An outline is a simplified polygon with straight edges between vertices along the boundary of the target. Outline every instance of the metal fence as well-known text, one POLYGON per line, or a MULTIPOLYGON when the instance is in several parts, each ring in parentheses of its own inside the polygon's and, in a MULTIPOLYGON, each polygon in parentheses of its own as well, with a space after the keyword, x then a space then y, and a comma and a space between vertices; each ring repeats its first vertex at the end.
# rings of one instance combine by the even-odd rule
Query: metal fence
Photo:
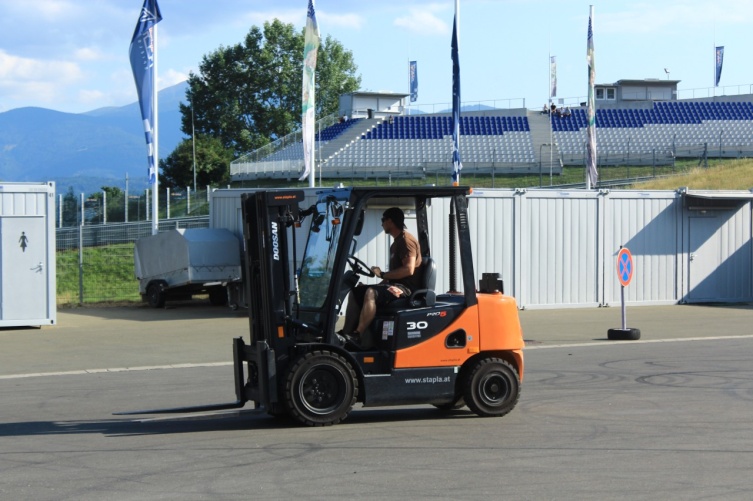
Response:
MULTIPOLYGON (((108 196, 104 191, 92 193, 87 195, 83 193, 75 194, 71 191, 64 195, 58 193, 56 203, 56 228, 90 225, 150 220, 153 210, 151 206, 151 191, 147 189, 142 194, 131 194, 118 190, 108 196)), ((159 195, 159 219, 204 216, 208 214, 212 187, 208 187, 195 191, 188 187, 181 189, 161 189, 159 195)))
MULTIPOLYGON (((95 302, 140 301, 138 282, 134 274, 134 242, 139 238, 152 234, 152 224, 149 220, 130 223, 118 223, 87 225, 60 228, 56 229, 57 297, 57 304, 77 304, 95 302)), ((159 232, 175 229, 205 228, 209 226, 209 216, 201 216, 159 220, 159 232)))

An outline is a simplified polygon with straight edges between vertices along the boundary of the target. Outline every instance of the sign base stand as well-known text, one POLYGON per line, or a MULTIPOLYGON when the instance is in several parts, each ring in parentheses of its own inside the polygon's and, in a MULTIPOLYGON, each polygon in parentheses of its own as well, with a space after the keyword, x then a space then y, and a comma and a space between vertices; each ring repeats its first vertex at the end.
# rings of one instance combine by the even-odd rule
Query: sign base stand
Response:
POLYGON ((635 328, 613 328, 608 330, 608 340, 639 340, 641 335, 640 329, 635 328))
POLYGON ((639 340, 641 334, 639 329, 635 328, 627 328, 626 311, 625 288, 631 282, 633 271, 633 264, 631 252, 626 248, 621 246, 618 256, 617 265, 618 277, 621 284, 621 298, 622 328, 616 328, 608 329, 608 340, 639 340))

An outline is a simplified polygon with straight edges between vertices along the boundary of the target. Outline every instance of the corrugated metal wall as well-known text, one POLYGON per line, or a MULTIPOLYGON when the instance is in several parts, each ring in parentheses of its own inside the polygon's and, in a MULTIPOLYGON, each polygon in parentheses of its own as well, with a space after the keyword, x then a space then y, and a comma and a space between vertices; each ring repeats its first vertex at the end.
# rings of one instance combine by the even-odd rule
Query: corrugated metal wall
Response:
MULTIPOLYGON (((633 256, 635 270, 631 283, 625 290, 626 302, 635 305, 675 304, 681 302, 720 301, 753 302, 752 202, 743 202, 735 209, 702 214, 684 208, 682 194, 672 191, 580 191, 487 189, 475 191, 469 198, 470 225, 474 252, 474 268, 477 279, 485 272, 499 272, 505 284, 505 292, 514 296, 520 308, 546 308, 619 306, 621 292, 616 270, 616 257, 621 245, 629 248, 633 256)), ((437 291, 449 291, 448 236, 449 201, 434 201, 429 211, 431 253, 438 266, 437 291)), ((384 267, 388 262, 389 238, 381 231, 380 218, 385 206, 373 206, 368 209, 363 234, 358 238, 357 255, 367 263, 384 267)), ((216 190, 212 197, 211 226, 229 228, 240 237, 242 230, 240 216, 240 193, 249 190, 216 190)), ((408 211, 406 222, 410 232, 416 232, 414 215, 408 211)), ((307 192, 306 206, 313 202, 315 189, 307 192)), ((304 243, 299 241, 299 255, 304 243)))
POLYGON ((603 196, 604 210, 604 290, 603 305, 620 305, 621 288, 617 275, 616 258, 621 246, 627 247, 632 254, 635 270, 633 279, 625 291, 626 301, 631 303, 670 304, 676 303, 682 298, 678 273, 678 264, 682 254, 681 242, 682 228, 682 201, 680 195, 674 192, 662 191, 639 192, 618 190, 603 196))

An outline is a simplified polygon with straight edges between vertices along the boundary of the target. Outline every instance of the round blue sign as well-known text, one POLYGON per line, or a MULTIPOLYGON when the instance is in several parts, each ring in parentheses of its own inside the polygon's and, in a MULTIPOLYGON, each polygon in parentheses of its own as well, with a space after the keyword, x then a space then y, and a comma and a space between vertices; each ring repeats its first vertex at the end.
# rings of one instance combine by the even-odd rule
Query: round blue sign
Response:
POLYGON ((620 250, 617 256, 617 266, 618 278, 622 286, 627 286, 631 281, 633 274, 633 261, 632 256, 629 250, 623 247, 620 250))

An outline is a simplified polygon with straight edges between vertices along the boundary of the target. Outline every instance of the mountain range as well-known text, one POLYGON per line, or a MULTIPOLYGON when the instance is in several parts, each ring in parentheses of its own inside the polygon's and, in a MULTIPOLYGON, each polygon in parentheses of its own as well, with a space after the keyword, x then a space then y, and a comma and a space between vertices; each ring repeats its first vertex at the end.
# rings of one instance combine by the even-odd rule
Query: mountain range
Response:
MULTIPOLYGON (((0 113, 0 182, 55 182, 57 194, 65 194, 71 187, 76 194, 82 193, 89 194, 100 191, 102 186, 113 186, 125 190, 127 174, 129 192, 134 194, 147 188, 147 153, 144 132, 138 102, 126 106, 102 108, 80 114, 66 113, 38 107, 19 108, 0 113)), ((159 153, 161 158, 166 158, 185 137, 180 130, 179 102, 185 102, 187 83, 183 82, 159 92, 159 153)))

